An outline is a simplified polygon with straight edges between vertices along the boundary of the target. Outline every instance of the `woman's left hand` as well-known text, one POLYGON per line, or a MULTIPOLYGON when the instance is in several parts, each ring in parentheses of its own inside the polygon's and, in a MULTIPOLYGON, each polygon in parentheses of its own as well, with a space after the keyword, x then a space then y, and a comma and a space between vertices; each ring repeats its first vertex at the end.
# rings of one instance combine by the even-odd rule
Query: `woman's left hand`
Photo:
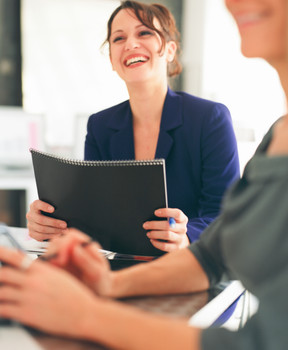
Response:
POLYGON ((28 256, 19 251, 0 247, 0 260, 7 265, 0 268, 0 317, 16 320, 26 325, 34 327, 51 333, 72 336, 81 335, 81 328, 86 316, 89 320, 89 315, 97 302, 97 298, 91 290, 67 272, 46 262, 39 260, 32 261, 28 256))
POLYGON ((155 215, 162 218, 174 218, 176 224, 172 225, 169 225, 169 220, 152 221, 148 221, 143 224, 143 228, 148 231, 147 236, 150 240, 153 246, 163 251, 170 252, 174 250, 180 249, 188 246, 190 243, 186 233, 188 220, 187 216, 179 209, 166 208, 162 208, 155 211, 155 215))

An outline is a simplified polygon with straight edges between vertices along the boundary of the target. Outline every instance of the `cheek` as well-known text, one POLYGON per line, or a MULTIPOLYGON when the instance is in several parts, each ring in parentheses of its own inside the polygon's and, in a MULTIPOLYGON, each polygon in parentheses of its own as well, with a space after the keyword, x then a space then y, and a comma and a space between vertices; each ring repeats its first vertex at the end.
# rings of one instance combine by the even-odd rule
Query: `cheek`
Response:
POLYGON ((287 32, 285 21, 278 21, 278 23, 275 23, 274 30, 275 31, 271 30, 271 31, 266 37, 266 41, 267 45, 271 51, 271 55, 274 55, 275 58, 279 57, 280 59, 285 54, 287 42, 286 41, 286 30, 287 32))
POLYGON ((119 55, 118 50, 114 48, 115 49, 110 50, 110 61, 113 68, 116 66, 119 59, 119 55))
POLYGON ((285 52, 286 48, 286 30, 285 25, 280 22, 271 24, 265 28, 261 27, 257 29, 249 30, 241 33, 241 50, 244 56, 249 57, 260 57, 266 59, 274 59, 281 58, 285 52))

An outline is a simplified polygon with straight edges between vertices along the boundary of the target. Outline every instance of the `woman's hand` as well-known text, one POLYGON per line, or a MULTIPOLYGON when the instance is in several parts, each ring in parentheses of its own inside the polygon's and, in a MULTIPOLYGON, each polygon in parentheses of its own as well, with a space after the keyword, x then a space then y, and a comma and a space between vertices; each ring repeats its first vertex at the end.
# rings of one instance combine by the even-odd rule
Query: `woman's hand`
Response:
POLYGON ((16 320, 29 326, 35 327, 44 331, 56 334, 68 335, 74 337, 83 329, 85 322, 90 319, 98 299, 91 290, 67 272, 39 259, 35 260, 30 264, 27 256, 16 250, 0 247, 0 260, 9 265, 1 267, 0 272, 0 317, 16 320))
POLYGON ((143 225, 144 229, 148 231, 147 236, 155 248, 168 252, 186 247, 189 245, 189 240, 186 233, 187 229, 188 217, 179 209, 163 208, 155 211, 155 215, 159 217, 166 218, 174 218, 176 223, 173 225, 169 225, 169 220, 153 221, 145 222, 143 225))
POLYGON ((54 207, 40 200, 36 200, 30 205, 30 209, 26 215, 27 221, 27 226, 29 231, 29 235, 33 238, 39 241, 47 240, 59 235, 66 233, 67 223, 64 221, 45 216, 42 212, 53 213, 54 211, 54 207))
POLYGON ((100 251, 101 247, 98 243, 91 241, 91 238, 78 230, 72 228, 67 230, 69 234, 53 239, 50 243, 46 254, 42 256, 42 259, 51 261, 51 263, 68 271, 84 283, 97 294, 106 297, 111 296, 112 288, 112 274, 109 263, 102 253, 100 251))
POLYGON ((0 269, 0 317, 15 320, 26 325, 51 334, 67 337, 91 340, 114 349, 157 349, 161 348, 170 349, 199 349, 200 339, 200 330, 189 327, 186 320, 174 320, 160 316, 150 315, 146 312, 112 301, 99 298, 92 293, 87 287, 65 271, 48 263, 37 260, 30 263, 22 252, 0 247, 0 260, 11 266, 5 266, 0 269))

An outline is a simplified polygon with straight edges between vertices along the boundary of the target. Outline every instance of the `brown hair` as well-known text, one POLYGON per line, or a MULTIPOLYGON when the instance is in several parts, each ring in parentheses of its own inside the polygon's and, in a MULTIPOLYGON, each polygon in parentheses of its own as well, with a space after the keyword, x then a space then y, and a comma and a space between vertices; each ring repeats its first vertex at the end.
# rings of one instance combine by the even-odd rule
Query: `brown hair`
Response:
POLYGON ((182 70, 182 67, 178 59, 178 55, 180 50, 180 42, 179 44, 180 35, 175 23, 175 20, 171 12, 164 6, 160 4, 145 4, 135 1, 122 1, 120 6, 117 7, 111 15, 108 21, 107 26, 107 36, 103 44, 103 45, 110 42, 111 32, 112 23, 117 14, 123 9, 131 9, 135 14, 138 20, 145 26, 159 34, 162 43, 160 51, 161 52, 165 46, 166 42, 173 41, 177 44, 177 49, 173 61, 168 63, 167 69, 167 73, 169 77, 171 77, 180 74, 182 70), (154 18, 155 18, 160 22, 161 29, 156 28, 153 22, 154 18))

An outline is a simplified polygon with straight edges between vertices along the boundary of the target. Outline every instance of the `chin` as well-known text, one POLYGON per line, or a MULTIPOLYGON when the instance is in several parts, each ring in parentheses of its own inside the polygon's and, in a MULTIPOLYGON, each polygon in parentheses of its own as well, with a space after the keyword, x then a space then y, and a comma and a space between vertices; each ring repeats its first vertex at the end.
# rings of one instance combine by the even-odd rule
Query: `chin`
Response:
POLYGON ((261 50, 256 48, 258 47, 248 47, 242 46, 241 49, 242 55, 248 58, 260 58, 267 59, 272 56, 275 56, 270 54, 272 53, 267 52, 267 50, 261 50))
POLYGON ((268 61, 272 59, 279 59, 284 54, 278 50, 269 47, 263 48, 262 44, 261 47, 253 46, 253 47, 242 45, 241 48, 242 55, 248 58, 260 58, 264 59, 268 61))

